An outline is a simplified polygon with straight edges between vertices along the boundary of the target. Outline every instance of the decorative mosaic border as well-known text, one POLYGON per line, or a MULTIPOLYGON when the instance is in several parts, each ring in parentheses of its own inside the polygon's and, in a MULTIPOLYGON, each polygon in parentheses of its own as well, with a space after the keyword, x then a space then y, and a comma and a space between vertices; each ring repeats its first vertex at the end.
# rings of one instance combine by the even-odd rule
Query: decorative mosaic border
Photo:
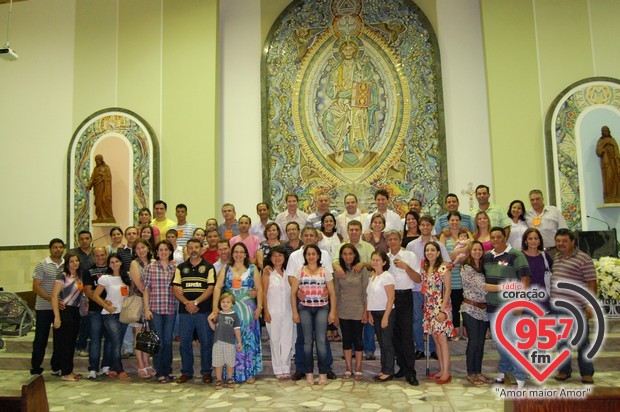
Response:
POLYGON ((356 192, 361 205, 372 205, 374 192, 377 188, 386 188, 390 194, 391 206, 399 212, 405 212, 408 200, 415 197, 422 200, 425 210, 432 212, 440 210, 443 197, 447 192, 447 170, 439 50, 433 29, 423 12, 410 0, 375 0, 353 1, 329 0, 297 0, 287 7, 272 26, 265 45, 262 62, 263 196, 276 211, 285 209, 285 194, 292 191, 299 196, 301 210, 311 210, 317 192, 328 192, 334 200, 333 205, 338 207, 345 193, 356 192), (308 140, 308 125, 316 126, 317 120, 309 116, 312 99, 299 93, 309 84, 319 87, 325 68, 333 67, 319 56, 321 47, 327 48, 334 44, 334 38, 328 38, 330 31, 336 32, 342 28, 334 24, 336 13, 334 8, 355 5, 361 13, 363 25, 354 19, 348 19, 345 29, 357 25, 357 32, 349 36, 365 42, 388 45, 381 52, 394 63, 392 78, 404 79, 400 97, 403 110, 399 109, 402 117, 392 120, 399 128, 390 143, 392 149, 378 153, 377 167, 369 173, 361 173, 359 178, 344 179, 336 173, 328 172, 330 160, 317 156, 319 144, 308 140), (300 28, 308 30, 310 40, 306 43, 308 50, 304 58, 299 58, 299 38, 296 34, 300 28), (394 36, 387 36, 395 21, 405 29, 394 36), (314 73, 314 78, 306 76, 308 72, 314 73))
POLYGON ((576 126, 583 111, 593 106, 603 105, 610 106, 620 109, 620 80, 606 77, 595 77, 582 80, 573 84, 561 92, 551 105, 547 115, 546 123, 546 139, 547 169, 550 191, 550 201, 561 208, 570 230, 581 230, 582 224, 580 193, 577 150, 576 143, 576 126))
POLYGON ((83 121, 76 130, 69 145, 68 158, 67 223, 68 221, 67 244, 73 245, 79 231, 90 228, 91 224, 90 208, 86 186, 90 180, 92 150, 98 140, 112 134, 126 138, 132 149, 133 179, 133 216, 136 216, 140 208, 150 206, 155 198, 159 198, 159 170, 160 158, 158 141, 152 128, 145 120, 135 113, 121 108, 107 108, 94 113, 83 121))

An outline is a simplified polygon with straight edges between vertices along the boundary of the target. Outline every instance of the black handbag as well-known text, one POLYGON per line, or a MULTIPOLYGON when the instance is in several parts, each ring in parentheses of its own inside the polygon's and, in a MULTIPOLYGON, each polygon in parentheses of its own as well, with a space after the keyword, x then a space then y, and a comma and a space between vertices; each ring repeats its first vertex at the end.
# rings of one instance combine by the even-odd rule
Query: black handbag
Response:
POLYGON ((158 353, 161 345, 161 341, 158 335, 152 330, 151 326, 151 322, 145 320, 143 323, 142 331, 136 335, 136 349, 153 355, 158 353))

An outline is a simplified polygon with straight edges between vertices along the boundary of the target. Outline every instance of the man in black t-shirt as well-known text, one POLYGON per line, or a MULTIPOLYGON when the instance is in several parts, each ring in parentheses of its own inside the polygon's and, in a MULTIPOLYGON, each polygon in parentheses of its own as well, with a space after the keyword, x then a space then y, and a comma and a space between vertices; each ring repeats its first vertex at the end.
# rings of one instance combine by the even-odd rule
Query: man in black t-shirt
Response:
POLYGON ((194 361, 192 343, 194 329, 196 331, 200 345, 202 382, 207 383, 213 382, 211 373, 212 365, 213 332, 209 326, 207 319, 211 312, 213 291, 215 283, 215 269, 210 263, 203 259, 200 253, 201 243, 198 239, 193 238, 187 241, 186 249, 189 256, 188 260, 178 265, 172 283, 174 296, 179 300, 180 351, 182 363, 181 374, 177 382, 183 383, 193 378, 193 365, 194 361))
MULTIPOLYGON (((93 249, 93 255, 94 265, 89 268, 83 279, 85 295, 89 298, 89 311, 88 316, 90 324, 90 331, 89 336, 90 340, 89 353, 89 369, 88 379, 96 379, 100 368, 101 342, 103 337, 105 337, 102 366, 102 371, 105 375, 109 371, 111 347, 111 343, 106 335, 104 325, 103 327, 102 307, 92 300, 94 290, 97 288, 99 278, 106 273, 107 267, 107 255, 105 247, 97 247, 93 249)), ((105 301, 106 295, 105 289, 100 296, 105 301)))

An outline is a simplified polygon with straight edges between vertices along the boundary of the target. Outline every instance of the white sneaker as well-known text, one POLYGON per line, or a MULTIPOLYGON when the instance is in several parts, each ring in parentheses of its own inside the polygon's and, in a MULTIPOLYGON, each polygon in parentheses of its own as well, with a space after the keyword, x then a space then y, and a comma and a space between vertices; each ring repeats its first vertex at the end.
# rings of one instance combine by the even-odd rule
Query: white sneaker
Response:
POLYGON ((53 371, 52 369, 51 373, 53 376, 57 376, 60 377, 62 373, 61 370, 53 371))
POLYGON ((107 376, 110 370, 111 369, 107 366, 106 366, 102 368, 99 374, 100 375, 105 375, 107 376))
POLYGON ((93 370, 91 370, 90 372, 89 370, 88 377, 86 378, 91 379, 96 379, 97 377, 97 372, 93 370))

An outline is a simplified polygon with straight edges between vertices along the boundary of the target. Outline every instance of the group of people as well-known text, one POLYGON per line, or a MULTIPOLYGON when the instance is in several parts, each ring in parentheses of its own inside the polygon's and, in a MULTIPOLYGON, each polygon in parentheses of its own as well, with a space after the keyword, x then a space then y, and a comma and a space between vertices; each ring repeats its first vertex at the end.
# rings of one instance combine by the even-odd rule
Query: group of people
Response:
MULTIPOLYGON (((121 352, 123 337, 130 326, 134 337, 149 323, 161 339, 161 348, 151 361, 149 354, 135 350, 139 378, 184 383, 194 378, 193 343, 200 345, 202 382, 211 384, 215 367, 215 387, 234 387, 236 382, 252 383, 262 370, 261 325, 263 321, 269 334, 273 372, 279 380, 305 380, 308 386, 315 385, 314 350, 316 346, 319 386, 336 377, 327 330, 340 330, 346 367, 343 379, 363 380, 363 359, 375 359, 375 336, 380 348, 381 372, 372 378, 379 383, 402 377, 411 385, 419 385, 414 361, 428 355, 438 360, 439 370, 430 376, 439 384, 451 383, 449 340, 467 339, 467 379, 471 384, 503 383, 507 372, 512 373, 519 387, 525 383, 525 370, 498 344, 500 359, 498 376, 492 381, 481 373, 486 331, 497 337, 493 320, 505 299, 501 291, 507 281, 547 291, 547 299, 539 303, 547 311, 554 310, 548 299, 564 295, 552 289, 552 278, 580 282, 595 292, 595 273, 591 258, 575 249, 575 240, 558 208, 546 205, 539 189, 529 192, 531 209, 526 212, 523 201, 514 200, 507 211, 489 202, 489 187, 482 185, 475 189, 479 207, 472 216, 460 213, 458 197, 449 193, 445 199, 446 213, 436 218, 422 214, 420 201, 413 198, 404 217, 389 209, 389 193, 382 189, 375 193, 376 212, 361 213, 355 193, 345 195, 343 213, 331 212, 329 195, 321 194, 316 198, 317 210, 309 215, 297 209, 298 199, 294 193, 286 196, 287 209, 271 221, 269 204, 262 202, 257 205, 258 223, 244 215, 237 219, 233 204, 222 205, 222 223, 211 217, 203 229, 187 222, 187 207, 180 203, 176 208, 177 223, 166 218, 167 204, 161 200, 154 203, 155 218, 147 207, 139 211, 137 226, 110 229, 110 246, 92 248, 92 235, 86 229, 78 234, 78 247, 63 255, 65 246, 60 238, 50 241, 50 256, 35 267, 33 288, 37 295, 36 309, 37 325, 33 347, 31 374, 41 373, 50 324, 54 329, 54 350, 51 361, 52 373, 67 381, 78 381, 82 376, 73 372, 73 358, 81 322, 89 322, 89 379, 96 379, 101 374, 131 381, 123 366, 121 352), (119 321, 123 301, 134 294, 143 299, 143 319, 128 325, 119 321), (172 341, 179 336, 182 365, 179 378, 172 376, 172 341), (424 350, 424 333, 428 336, 429 348, 424 350), (294 352, 294 372, 290 362, 294 352)), ((578 351, 583 383, 592 383, 593 367, 582 351, 589 346, 585 338, 578 351)), ((555 379, 565 380, 571 377, 570 359, 564 363, 555 379)), ((517 315, 511 316, 504 325, 513 325, 517 315)))

